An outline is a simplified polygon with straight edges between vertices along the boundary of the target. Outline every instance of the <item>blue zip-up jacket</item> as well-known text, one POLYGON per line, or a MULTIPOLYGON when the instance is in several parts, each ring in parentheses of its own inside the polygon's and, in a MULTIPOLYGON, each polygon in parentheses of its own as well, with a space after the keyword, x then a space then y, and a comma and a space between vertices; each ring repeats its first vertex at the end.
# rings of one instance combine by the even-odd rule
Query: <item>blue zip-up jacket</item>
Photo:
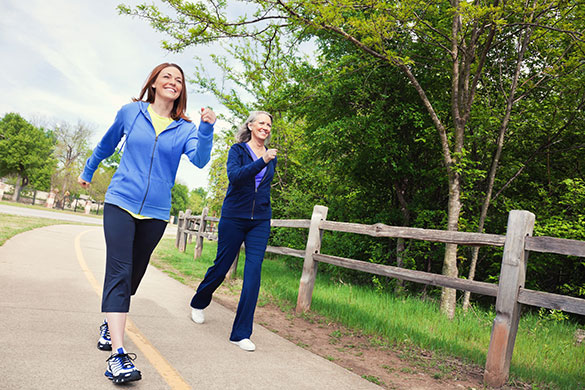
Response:
POLYGON ((227 172, 229 183, 228 189, 223 203, 221 216, 231 218, 262 219, 271 219, 272 214, 270 198, 270 194, 271 184, 275 171, 277 160, 276 158, 266 164, 263 158, 259 158, 255 162, 244 142, 232 145, 229 151, 227 163, 227 172), (257 189, 255 186, 255 176, 265 167, 267 168, 262 180, 257 189))
POLYGON ((180 119, 173 122, 157 137, 147 108, 150 103, 138 101, 123 106, 118 112, 114 122, 102 138, 87 161, 81 176, 83 180, 90 182, 100 162, 113 154, 122 137, 126 135, 125 145, 120 164, 111 181, 105 197, 105 202, 113 204, 137 214, 163 220, 169 220, 171 204, 171 189, 174 185, 181 154, 186 154, 191 162, 202 169, 210 159, 213 137, 213 125, 202 121, 198 130, 193 123, 180 119))

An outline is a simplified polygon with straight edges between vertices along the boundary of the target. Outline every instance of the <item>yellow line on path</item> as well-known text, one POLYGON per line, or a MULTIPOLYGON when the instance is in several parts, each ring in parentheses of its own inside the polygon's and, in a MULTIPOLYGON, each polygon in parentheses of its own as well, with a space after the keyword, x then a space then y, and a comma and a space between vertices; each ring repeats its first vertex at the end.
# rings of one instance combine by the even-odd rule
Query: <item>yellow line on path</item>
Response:
POLYGON ((91 230, 87 230, 77 235, 74 242, 77 259, 81 268, 89 282, 97 294, 101 297, 102 290, 99 285, 93 274, 87 265, 82 252, 80 242, 81 237, 87 233, 91 232, 91 230))
MULTIPOLYGON (((179 373, 162 355, 139 330, 129 317, 127 317, 126 328, 126 332, 130 338, 137 346, 140 350, 167 383, 172 390, 187 390, 192 387, 183 379, 179 373)), ((97 294, 101 297, 102 289, 87 264, 82 253, 80 241, 82 236, 93 230, 87 230, 77 235, 74 242, 77 259, 81 268, 89 282, 97 294)))

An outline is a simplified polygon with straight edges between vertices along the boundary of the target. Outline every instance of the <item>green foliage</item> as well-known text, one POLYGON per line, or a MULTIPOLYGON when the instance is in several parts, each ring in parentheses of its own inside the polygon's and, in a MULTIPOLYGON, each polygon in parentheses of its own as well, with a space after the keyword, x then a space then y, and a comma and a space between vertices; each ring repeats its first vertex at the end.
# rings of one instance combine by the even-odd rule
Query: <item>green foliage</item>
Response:
MULTIPOLYGON (((444 229, 454 220, 447 207, 449 199, 461 202, 461 213, 455 216, 457 229, 504 234, 510 209, 532 210, 537 216, 536 235, 583 239, 583 144, 585 124, 585 77, 583 57, 584 6, 573 0, 536 2, 530 7, 518 0, 501 3, 429 1, 418 0, 365 2, 356 0, 273 2, 258 0, 247 2, 188 2, 179 0, 168 2, 170 13, 166 15, 156 6, 119 7, 121 13, 142 17, 169 37, 164 46, 173 51, 226 38, 226 55, 211 55, 224 77, 213 79, 199 66, 192 81, 202 92, 212 93, 229 109, 234 129, 217 141, 210 177, 210 209, 218 216, 227 185, 225 161, 235 128, 252 109, 263 109, 275 114, 272 143, 279 151, 279 164, 272 194, 274 215, 278 218, 308 218, 315 203, 329 206, 328 219, 348 222, 375 223, 444 229), (488 207, 485 221, 480 221, 481 212, 488 207), (448 184, 457 183, 456 191, 449 191, 448 184)), ((580 296, 584 288, 584 265, 581 259, 532 254, 528 263, 528 287, 580 296)), ((396 241, 326 233, 322 249, 326 253, 386 264, 396 264, 396 241)), ((408 240, 401 255, 405 267, 441 273, 443 245, 408 240)), ((482 247, 476 271, 477 280, 497 281, 502 249, 482 247)), ((382 292, 392 287, 391 282, 325 266, 332 279, 373 284, 382 292)), ((302 248, 307 233, 275 228, 270 239, 274 245, 302 248)), ((469 272, 469 248, 459 248, 460 276, 469 272)))
POLYGON ((233 142, 233 134, 228 132, 227 135, 218 136, 214 134, 214 147, 212 153, 212 159, 209 172, 209 182, 210 190, 208 196, 207 203, 210 215, 219 216, 221 213, 221 208, 228 186, 227 170, 226 165, 229 148, 233 142))
POLYGON ((113 154, 104 160, 102 161, 101 165, 108 169, 111 169, 115 171, 119 167, 123 153, 123 152, 118 150, 113 154))
MULTIPOLYGON (((98 168, 94 173, 90 188, 86 191, 91 197, 93 199, 98 202, 104 202, 106 193, 112 178, 116 171, 121 160, 121 152, 116 152, 111 156, 102 161, 98 168)), ((82 160, 86 161, 93 151, 87 150, 85 155, 82 160)), ((81 191, 85 193, 85 190, 81 191)))
POLYGON ((178 216, 179 211, 183 211, 188 208, 189 198, 189 190, 187 186, 179 183, 175 183, 171 190, 171 194, 172 198, 170 215, 178 216))
POLYGON ((200 214, 205 206, 207 206, 207 191, 203 188, 197 188, 189 192, 188 204, 187 207, 192 210, 192 214, 200 214))
MULTIPOLYGON (((274 202, 275 214, 293 218, 308 218, 315 203, 329 206, 328 219, 348 222, 371 223, 383 222, 388 224, 412 226, 418 212, 440 206, 444 193, 439 189, 441 184, 439 151, 436 143, 426 141, 435 134, 430 123, 421 114, 417 96, 408 90, 405 79, 392 67, 381 65, 357 52, 351 45, 325 39, 320 42, 323 54, 315 67, 305 62, 291 73, 293 80, 280 94, 290 96, 297 96, 298 104, 288 110, 301 119, 298 127, 304 131, 301 141, 305 147, 295 154, 298 168, 287 182, 288 186, 276 196, 274 202)), ((395 264, 395 242, 387 239, 375 239, 362 236, 327 232, 324 236, 322 252, 384 264, 395 264)), ((371 278, 358 273, 322 264, 322 271, 330 273, 332 279, 364 283, 372 282, 371 278)), ((290 229, 272 236, 280 245, 303 246, 303 235, 290 229)), ((408 266, 424 268, 428 257, 418 250, 415 243, 408 243, 413 262, 408 266)), ((377 282, 389 289, 392 282, 386 280, 377 282)), ((442 228, 441 221, 432 228, 442 228)))
POLYGON ((32 125, 16 113, 8 113, 0 121, 0 176, 13 175, 17 176, 24 186, 30 183, 39 189, 48 189, 50 182, 50 178, 56 163, 55 159, 51 155, 56 141, 52 134, 32 125))
POLYGON ((540 320, 547 321, 558 322, 562 322, 568 319, 568 317, 566 314, 559 310, 547 310, 543 308, 540 308, 538 314, 540 320))

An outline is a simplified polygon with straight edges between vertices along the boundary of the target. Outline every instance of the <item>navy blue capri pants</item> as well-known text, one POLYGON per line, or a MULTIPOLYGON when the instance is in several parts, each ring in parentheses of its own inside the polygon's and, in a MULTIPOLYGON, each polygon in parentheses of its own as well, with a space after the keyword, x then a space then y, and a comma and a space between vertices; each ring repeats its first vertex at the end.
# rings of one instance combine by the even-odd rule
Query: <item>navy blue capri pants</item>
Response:
POLYGON ((243 285, 237 310, 230 337, 231 341, 238 341, 251 337, 253 326, 253 319, 260 287, 261 275, 261 269, 270 232, 270 219, 257 220, 222 217, 219 222, 218 229, 218 246, 217 255, 213 265, 207 271, 204 279, 200 284, 191 302, 191 307, 198 309, 204 309, 210 304, 213 292, 221 285, 243 242, 245 243, 245 259, 243 285))
POLYGON ((162 237, 168 222, 157 219, 138 219, 133 217, 126 211, 112 204, 105 203, 103 221, 106 246, 106 267, 102 299, 102 312, 117 312, 128 313, 130 305, 130 297, 135 294, 145 273, 152 253, 162 237))

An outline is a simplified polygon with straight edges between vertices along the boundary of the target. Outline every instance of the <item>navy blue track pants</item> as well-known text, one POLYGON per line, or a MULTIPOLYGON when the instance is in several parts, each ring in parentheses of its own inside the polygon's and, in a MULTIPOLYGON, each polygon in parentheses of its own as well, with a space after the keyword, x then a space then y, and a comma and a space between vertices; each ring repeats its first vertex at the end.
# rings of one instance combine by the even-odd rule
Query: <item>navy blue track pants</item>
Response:
POLYGON ((202 310, 210 304, 214 291, 221 285, 239 250, 242 243, 245 243, 245 259, 243 285, 234 323, 230 337, 231 341, 237 341, 251 337, 253 326, 253 319, 260 287, 261 269, 270 232, 270 220, 254 220, 238 218, 228 218, 222 217, 219 222, 218 229, 218 244, 217 255, 213 265, 208 269, 191 302, 191 307, 202 310))
POLYGON ((104 207, 103 223, 106 245, 106 266, 102 298, 102 312, 128 312, 130 305, 130 297, 135 294, 145 273, 152 253, 162 237, 168 222, 157 219, 136 219, 127 212, 117 206, 106 203, 104 207))

